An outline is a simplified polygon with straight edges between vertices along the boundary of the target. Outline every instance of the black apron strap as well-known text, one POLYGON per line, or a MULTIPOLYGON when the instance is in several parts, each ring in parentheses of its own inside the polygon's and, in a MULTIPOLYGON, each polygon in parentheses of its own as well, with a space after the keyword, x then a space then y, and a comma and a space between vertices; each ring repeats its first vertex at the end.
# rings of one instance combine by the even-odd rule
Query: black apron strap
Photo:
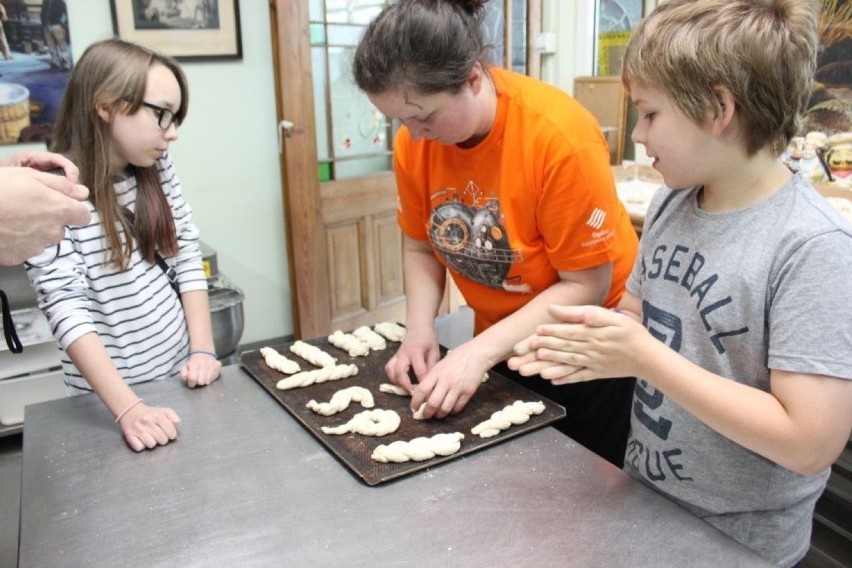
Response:
POLYGON ((2 302, 2 320, 4 333, 7 346, 11 352, 17 354, 23 352, 23 347, 17 335, 12 317, 8 299, 6 293, 0 289, 0 302, 2 302))

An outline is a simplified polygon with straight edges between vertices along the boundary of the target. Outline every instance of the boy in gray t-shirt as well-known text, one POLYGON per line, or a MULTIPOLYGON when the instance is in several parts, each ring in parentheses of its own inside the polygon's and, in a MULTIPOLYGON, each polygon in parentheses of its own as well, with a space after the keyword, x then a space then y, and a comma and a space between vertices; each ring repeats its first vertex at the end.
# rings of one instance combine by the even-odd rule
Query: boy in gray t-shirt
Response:
POLYGON ((666 183, 653 199, 647 215, 636 265, 617 313, 596 307, 552 307, 550 313, 559 323, 541 325, 537 334, 518 344, 509 366, 526 375, 537 374, 561 384, 618 376, 637 376, 625 470, 782 567, 795 565, 808 551, 814 505, 824 488, 832 464, 847 443, 852 424, 852 227, 802 178, 792 174, 778 157, 798 128, 809 94, 815 66, 819 2, 792 0, 666 0, 635 29, 624 56, 623 79, 640 114, 632 139, 643 144, 666 183))

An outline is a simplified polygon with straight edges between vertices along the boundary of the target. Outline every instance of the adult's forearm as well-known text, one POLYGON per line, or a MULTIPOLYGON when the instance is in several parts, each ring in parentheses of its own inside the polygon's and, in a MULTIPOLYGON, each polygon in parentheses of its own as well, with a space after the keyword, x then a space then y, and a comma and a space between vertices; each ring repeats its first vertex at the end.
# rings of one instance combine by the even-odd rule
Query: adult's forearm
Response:
POLYGON ((445 287, 446 271, 434 256, 431 249, 425 249, 412 242, 404 251, 405 290, 407 307, 406 312, 406 323, 407 327, 433 326, 443 297, 445 287))

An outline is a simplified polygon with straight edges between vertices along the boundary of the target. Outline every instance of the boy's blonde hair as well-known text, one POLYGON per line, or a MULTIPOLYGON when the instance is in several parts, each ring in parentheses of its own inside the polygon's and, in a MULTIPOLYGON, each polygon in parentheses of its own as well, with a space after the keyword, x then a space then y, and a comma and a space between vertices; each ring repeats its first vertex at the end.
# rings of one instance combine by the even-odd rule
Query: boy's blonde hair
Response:
POLYGON ((780 154, 800 128, 801 118, 809 97, 815 69, 818 43, 817 26, 821 3, 817 0, 666 0, 636 27, 624 54, 622 78, 628 88, 631 81, 666 92, 682 112, 698 124, 703 124, 722 110, 713 88, 721 85, 730 90, 735 100, 747 153, 752 156, 769 143, 776 154, 780 154))

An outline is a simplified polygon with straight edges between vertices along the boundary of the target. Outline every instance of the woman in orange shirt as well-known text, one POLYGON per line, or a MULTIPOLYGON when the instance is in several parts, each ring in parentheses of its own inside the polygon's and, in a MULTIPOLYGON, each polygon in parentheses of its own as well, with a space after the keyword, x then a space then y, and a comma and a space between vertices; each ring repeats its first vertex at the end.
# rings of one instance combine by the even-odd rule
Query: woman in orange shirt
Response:
POLYGON ((515 344, 549 319, 546 310, 551 304, 616 306, 636 255, 638 239, 616 194, 605 140, 595 118, 566 93, 534 79, 489 65, 480 26, 484 0, 404 0, 388 5, 368 27, 355 53, 354 80, 379 110, 402 123, 394 144, 394 163, 399 199, 398 222, 404 234, 404 261, 407 298, 407 337, 386 368, 389 379, 412 392, 412 410, 425 403, 424 416, 440 418, 461 411, 477 390, 484 372, 492 368, 567 407, 567 417, 556 426, 580 443, 620 466, 623 459, 634 380, 626 379, 557 387, 542 379, 521 377, 504 366, 515 344), (440 360, 434 321, 442 298, 447 269, 475 315, 475 336, 440 360), (419 382, 412 386, 408 373, 412 369, 419 382))

